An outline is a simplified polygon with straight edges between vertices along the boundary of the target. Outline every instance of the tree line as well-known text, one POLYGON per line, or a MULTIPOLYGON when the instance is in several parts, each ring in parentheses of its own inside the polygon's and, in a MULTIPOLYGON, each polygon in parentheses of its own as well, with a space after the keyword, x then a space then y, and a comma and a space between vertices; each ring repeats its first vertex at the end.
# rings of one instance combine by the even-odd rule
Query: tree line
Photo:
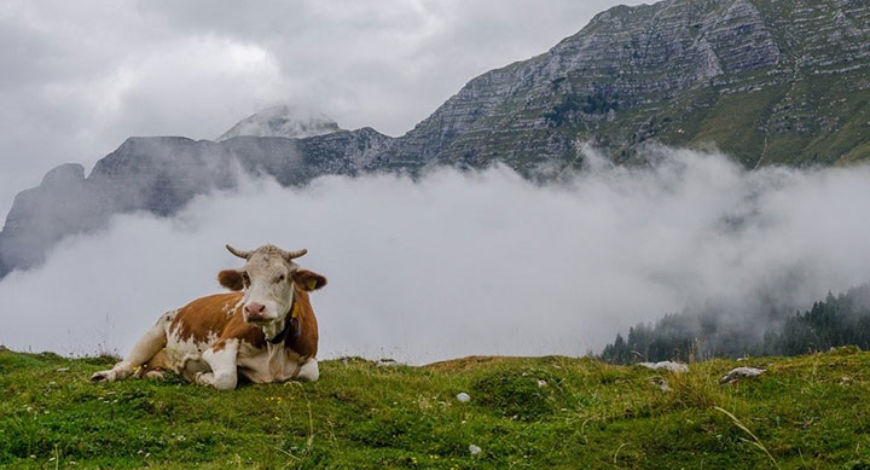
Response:
POLYGON ((653 324, 640 323, 629 329, 627 336, 618 333, 613 342, 606 346, 599 357, 606 362, 624 364, 646 361, 677 360, 683 362, 720 357, 731 357, 771 355, 797 355, 827 350, 836 346, 854 345, 864 349, 870 348, 870 283, 835 296, 829 293, 825 299, 817 302, 807 311, 784 315, 774 309, 744 316, 736 323, 723 321, 722 314, 714 309, 698 312, 687 312, 666 315, 653 324))

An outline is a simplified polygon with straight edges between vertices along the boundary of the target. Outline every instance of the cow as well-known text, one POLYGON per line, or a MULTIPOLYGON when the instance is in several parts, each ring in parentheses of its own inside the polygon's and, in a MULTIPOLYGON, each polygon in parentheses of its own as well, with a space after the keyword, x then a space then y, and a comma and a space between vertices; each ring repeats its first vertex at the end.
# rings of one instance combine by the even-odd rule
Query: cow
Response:
POLYGON ((272 245, 265 245, 251 251, 238 250, 226 244, 232 254, 246 260, 243 268, 222 270, 218 275, 218 282, 232 292, 199 298, 178 309, 164 313, 135 345, 129 355, 109 369, 92 374, 91 381, 96 382, 120 380, 129 377, 162 378, 164 371, 171 371, 188 381, 222 390, 236 389, 240 375, 255 383, 281 382, 291 380, 315 381, 320 377, 317 360, 318 328, 308 293, 324 286, 328 282, 322 275, 300 268, 293 260, 307 253, 305 249, 289 252, 272 245))

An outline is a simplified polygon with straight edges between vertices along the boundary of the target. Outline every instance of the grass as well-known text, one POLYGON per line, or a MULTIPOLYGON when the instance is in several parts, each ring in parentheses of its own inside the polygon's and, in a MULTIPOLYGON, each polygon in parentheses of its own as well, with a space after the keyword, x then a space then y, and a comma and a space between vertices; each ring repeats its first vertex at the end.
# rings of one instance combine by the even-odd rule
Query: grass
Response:
POLYGON ((420 367, 381 367, 361 359, 323 361, 320 382, 242 386, 233 392, 221 392, 172 380, 161 382, 134 380, 94 385, 87 382, 88 375, 112 362, 111 358, 68 359, 51 354, 26 354, 0 350, 0 466, 15 468, 125 468, 149 466, 159 468, 717 468, 866 468, 870 461, 870 353, 843 348, 834 352, 791 358, 762 358, 745 361, 716 360, 692 364, 688 373, 677 375, 635 367, 611 366, 592 359, 472 357, 420 367), (761 366, 769 371, 760 378, 721 386, 717 379, 737 365, 761 366), (472 400, 461 404, 454 395, 466 391, 472 400), (468 449, 472 444, 483 450, 475 456, 468 449), (666 392, 659 388, 662 378, 669 384, 666 392))

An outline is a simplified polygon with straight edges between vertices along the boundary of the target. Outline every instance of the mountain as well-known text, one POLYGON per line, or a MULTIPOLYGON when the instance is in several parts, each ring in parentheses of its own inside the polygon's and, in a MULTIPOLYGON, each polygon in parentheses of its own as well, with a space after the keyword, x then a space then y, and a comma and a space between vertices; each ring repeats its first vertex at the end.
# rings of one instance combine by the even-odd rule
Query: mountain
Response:
POLYGON ((317 176, 328 174, 356 175, 381 150, 389 138, 368 127, 353 131, 340 131, 313 138, 295 139, 276 137, 234 137, 221 142, 196 141, 182 137, 131 137, 116 150, 100 160, 86 179, 81 164, 64 164, 50 171, 38 187, 23 191, 16 196, 0 236, 0 277, 15 268, 26 268, 43 262, 47 250, 67 235, 104 227, 111 215, 142 210, 163 216, 172 214, 196 195, 236 186, 240 174, 270 175, 283 185, 302 184, 317 176))
POLYGON ((575 142, 587 140, 609 151, 616 161, 629 161, 644 142, 655 141, 671 145, 715 145, 750 167, 773 164, 805 165, 845 163, 870 158, 870 73, 870 2, 854 0, 794 1, 766 0, 667 0, 651 5, 613 8, 595 16, 587 26, 542 55, 476 77, 426 119, 398 141, 391 156, 402 161, 431 161, 479 167, 497 159, 527 174, 543 164, 575 165, 575 142))
POLYGON ((216 141, 221 141, 240 136, 273 137, 303 138, 332 133, 342 130, 335 121, 322 113, 312 112, 286 105, 280 105, 269 108, 245 118, 219 137, 216 141))
POLYGON ((112 214, 143 209, 161 215, 171 214, 197 194, 235 185, 232 168, 273 176, 283 184, 302 184, 318 175, 386 171, 417 172, 426 167, 445 164, 465 168, 483 167, 499 160, 526 176, 536 177, 580 165, 577 143, 590 142, 607 152, 618 163, 633 164, 640 160, 638 150, 652 141, 676 146, 717 147, 751 168, 767 165, 845 165, 870 158, 870 6, 865 0, 666 0, 650 5, 615 7, 597 15, 584 28, 541 55, 481 74, 405 135, 394 139, 367 128, 347 132, 326 116, 278 106, 244 119, 215 142, 172 137, 132 138, 99 162, 86 179, 80 167, 65 165, 51 171, 41 186, 21 192, 15 201, 0 236, 0 275, 38 263, 50 247, 65 235, 100 227, 112 214))

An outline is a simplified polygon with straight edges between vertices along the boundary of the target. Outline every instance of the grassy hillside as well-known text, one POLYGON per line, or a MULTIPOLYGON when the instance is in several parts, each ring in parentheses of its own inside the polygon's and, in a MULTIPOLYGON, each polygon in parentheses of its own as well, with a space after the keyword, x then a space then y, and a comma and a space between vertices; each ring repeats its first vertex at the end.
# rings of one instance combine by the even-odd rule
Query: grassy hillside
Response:
POLYGON ((11 467, 127 467, 188 468, 192 466, 262 468, 753 468, 870 468, 870 354, 846 347, 829 353, 789 358, 761 358, 742 361, 715 360, 691 365, 691 371, 680 376, 634 367, 604 365, 594 360, 557 357, 529 358, 469 358, 421 367, 378 367, 364 360, 323 361, 319 383, 248 386, 232 392, 221 392, 171 381, 156 383, 137 380, 94 385, 86 381, 88 375, 111 362, 110 358, 68 359, 51 354, 28 354, 0 351, 0 465, 11 467), (718 378, 737 365, 765 366, 769 371, 759 379, 719 386, 718 378), (454 396, 467 391, 472 401, 463 404, 454 396), (476 456, 468 450, 472 444, 482 449, 476 456), (659 388, 664 379, 670 390, 659 388))

